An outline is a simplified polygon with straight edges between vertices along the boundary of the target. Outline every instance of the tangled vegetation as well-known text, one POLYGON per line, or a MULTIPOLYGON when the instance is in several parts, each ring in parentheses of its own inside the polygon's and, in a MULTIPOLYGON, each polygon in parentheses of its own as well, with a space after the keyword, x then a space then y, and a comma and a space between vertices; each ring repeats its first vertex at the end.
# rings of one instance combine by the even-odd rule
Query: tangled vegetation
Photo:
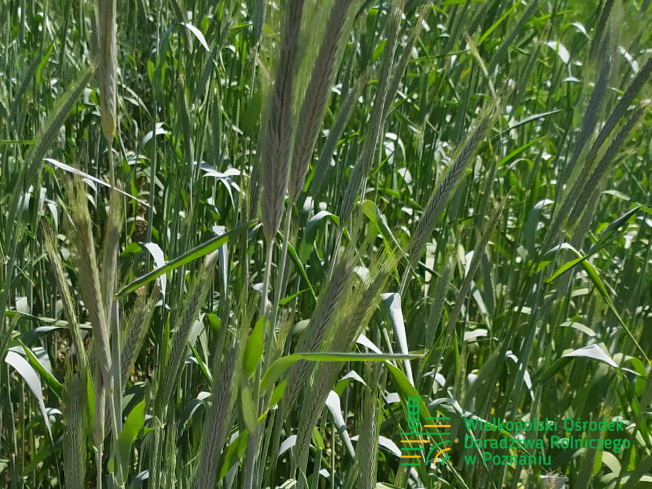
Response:
POLYGON ((541 488, 606 489, 652 487, 652 219, 651 144, 652 8, 650 0, 390 0, 384 3, 367 0, 0 0, 0 486, 13 489, 156 488, 228 489, 541 488))

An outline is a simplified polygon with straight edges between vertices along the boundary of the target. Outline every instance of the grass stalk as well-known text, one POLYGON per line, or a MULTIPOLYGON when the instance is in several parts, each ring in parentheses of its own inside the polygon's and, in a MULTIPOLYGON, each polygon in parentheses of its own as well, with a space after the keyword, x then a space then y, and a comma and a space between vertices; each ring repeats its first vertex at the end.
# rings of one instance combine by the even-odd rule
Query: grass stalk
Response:
POLYGON ((86 447, 87 425, 87 386, 86 371, 80 369, 80 372, 69 375, 65 382, 64 399, 65 403, 64 416, 66 420, 66 427, 63 439, 63 449, 65 484, 67 489, 84 489, 86 485, 86 447))
POLYGON ((190 290, 181 310, 174 321, 175 332, 171 339, 172 343, 165 367, 161 373, 160 406, 166 406, 171 398, 173 392, 177 386, 179 377, 181 373, 188 340, 192 326, 199 315, 200 309, 205 302, 213 280, 213 275, 218 254, 216 250, 207 256, 202 267, 198 277, 193 284, 190 290))
POLYGON ((405 2, 404 0, 396 0, 392 5, 392 9, 388 20, 387 33, 387 41, 383 50, 383 60, 378 82, 378 86, 370 119, 368 134, 363 147, 362 154, 354 168, 344 195, 339 214, 343 227, 349 220, 355 203, 371 167, 384 124, 385 118, 385 108, 398 38, 399 25, 405 2))
MULTIPOLYGON (((285 272, 287 259, 288 246, 290 239, 290 235, 293 205, 288 205, 288 206, 285 218, 285 224, 283 238, 283 242, 281 246, 281 250, 279 266, 277 274, 276 285, 274 293, 274 300, 270 310, 269 327, 273 336, 276 327, 279 305, 284 289, 285 272)), ((268 350, 269 354, 271 355, 271 350, 268 350)))
POLYGON ((400 286, 399 293, 403 294, 407 286, 410 271, 419 260, 436 224, 443 213, 446 206, 463 177, 472 159, 498 115, 497 110, 491 106, 479 120, 476 127, 472 129, 467 139, 463 144, 445 176, 434 192, 425 210, 409 243, 408 248, 410 258, 409 265, 406 269, 400 286))
POLYGON ((319 195, 332 160, 334 152, 347 124, 350 119, 362 92, 369 80, 369 72, 365 71, 362 75, 360 75, 342 102, 333 126, 330 128, 328 136, 321 150, 318 162, 316 163, 314 175, 310 183, 310 189, 314 194, 319 195))

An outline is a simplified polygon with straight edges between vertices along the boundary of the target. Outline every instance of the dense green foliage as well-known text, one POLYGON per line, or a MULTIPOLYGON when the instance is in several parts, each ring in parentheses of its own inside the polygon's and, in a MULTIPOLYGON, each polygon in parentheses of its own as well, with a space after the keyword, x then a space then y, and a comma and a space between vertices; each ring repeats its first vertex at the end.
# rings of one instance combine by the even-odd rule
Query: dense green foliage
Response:
POLYGON ((225 489, 292 488, 560 488, 565 478, 572 489, 652 487, 652 121, 646 97, 652 96, 651 1, 351 0, 0 0, 0 486, 14 489, 122 487, 225 489), (468 422, 525 421, 559 419, 554 431, 470 431, 468 422), (572 435, 579 439, 627 440, 628 449, 559 448, 552 438, 572 435), (623 430, 567 431, 562 419, 615 421, 623 430), (410 432, 424 432, 425 450, 406 451, 410 432), (440 442, 451 449, 434 466, 427 453, 440 442), (521 457, 503 464, 481 462, 483 453, 521 457), (450 428, 425 428, 430 417, 450 418, 450 428), (490 442, 517 438, 521 446, 492 448, 490 442), (472 435, 487 449, 464 446, 472 435))

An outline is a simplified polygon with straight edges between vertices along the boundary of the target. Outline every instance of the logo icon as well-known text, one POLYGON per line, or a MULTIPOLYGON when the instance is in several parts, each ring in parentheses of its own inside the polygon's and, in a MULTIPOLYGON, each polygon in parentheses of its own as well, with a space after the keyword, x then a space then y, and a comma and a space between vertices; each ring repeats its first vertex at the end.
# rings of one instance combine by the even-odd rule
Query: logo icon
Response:
MULTIPOLYGON (((432 458, 433 469, 438 460, 442 463, 450 457, 445 453, 451 450, 445 445, 451 443, 450 436, 450 432, 428 431, 420 431, 420 397, 414 398, 408 397, 408 411, 407 422, 410 432, 403 432, 400 434, 411 438, 401 440, 401 465, 414 466, 420 465, 420 459, 424 458, 426 466, 432 458), (444 439, 430 448, 425 457, 425 450, 431 442, 431 441, 425 437, 436 436, 443 437, 444 439)), ((451 425, 445 423, 451 419, 447 417, 424 417, 430 423, 425 425, 422 428, 450 428, 451 425)))

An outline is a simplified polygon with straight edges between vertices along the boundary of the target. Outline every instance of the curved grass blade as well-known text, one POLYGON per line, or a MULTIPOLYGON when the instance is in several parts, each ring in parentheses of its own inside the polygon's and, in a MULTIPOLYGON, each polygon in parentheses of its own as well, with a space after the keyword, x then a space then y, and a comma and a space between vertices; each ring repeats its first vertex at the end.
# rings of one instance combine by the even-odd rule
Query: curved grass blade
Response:
POLYGON ((409 360, 423 357, 419 354, 374 354, 356 353, 334 352, 316 352, 314 353, 297 353, 283 357, 274 362, 266 372, 261 381, 261 391, 263 394, 269 391, 277 381, 289 367, 298 361, 303 360, 319 362, 337 362, 360 361, 368 361, 409 360))
POLYGON ((118 292, 115 296, 115 298, 123 297, 162 275, 172 271, 182 266, 206 255, 214 251, 223 245, 227 243, 230 239, 251 228, 258 221, 254 220, 239 226, 217 237, 211 239, 187 252, 162 266, 157 268, 133 281, 118 292))
POLYGON ((112 185, 98 178, 92 176, 82 171, 58 161, 50 158, 44 158, 44 160, 59 168, 63 170, 79 176, 83 178, 88 179, 103 186, 110 188, 127 197, 134 200, 147 207, 149 207, 148 203, 112 185))
POLYGON ((22 341, 19 341, 26 355, 29 362, 35 370, 50 388, 57 398, 62 399, 63 390, 61 384, 41 363, 31 349, 26 346, 22 341))

